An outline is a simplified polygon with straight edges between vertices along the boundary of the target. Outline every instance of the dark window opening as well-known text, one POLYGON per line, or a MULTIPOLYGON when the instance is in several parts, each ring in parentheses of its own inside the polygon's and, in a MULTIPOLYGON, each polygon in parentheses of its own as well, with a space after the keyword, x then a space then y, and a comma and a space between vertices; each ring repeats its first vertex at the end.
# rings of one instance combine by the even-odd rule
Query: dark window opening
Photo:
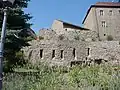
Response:
POLYGON ((88 56, 90 53, 90 48, 88 48, 88 56))
POLYGON ((61 50, 61 58, 63 58, 63 50, 61 50))
POLYGON ((104 13, 103 10, 100 10, 100 16, 103 16, 104 13))
POLYGON ((29 60, 31 58, 33 50, 31 50, 28 56, 29 60))
POLYGON ((102 59, 95 59, 95 61, 94 62, 99 65, 100 64, 102 63, 102 59))
POLYGON ((106 34, 103 35, 106 36, 106 34))
POLYGON ((40 58, 43 58, 43 49, 41 49, 40 52, 40 58))
POLYGON ((83 61, 72 61, 70 64, 71 67, 75 66, 79 66, 83 64, 84 63, 86 62, 83 61))
POLYGON ((55 56, 55 50, 53 50, 52 53, 52 58, 56 57, 55 56))
POLYGON ((74 47, 73 52, 73 56, 75 59, 76 53, 76 49, 74 47))
POLYGON ((102 21, 102 27, 106 27, 106 22, 104 21, 102 21))
POLYGON ((120 15, 120 11, 119 9, 119 13, 120 15))
POLYGON ((64 30, 67 31, 67 29, 64 30))
POLYGON ((109 13, 110 17, 112 14, 112 10, 110 10, 109 13))

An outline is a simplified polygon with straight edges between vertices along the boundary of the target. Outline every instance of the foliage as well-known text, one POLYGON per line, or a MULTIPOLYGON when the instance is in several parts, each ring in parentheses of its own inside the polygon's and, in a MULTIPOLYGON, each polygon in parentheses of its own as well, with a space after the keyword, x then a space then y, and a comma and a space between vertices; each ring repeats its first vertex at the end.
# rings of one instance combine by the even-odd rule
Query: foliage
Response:
MULTIPOLYGON (((4 52, 5 58, 4 63, 5 63, 4 65, 5 69, 3 70, 7 71, 5 70, 10 71, 12 71, 13 67, 17 64, 15 63, 19 64, 21 59, 18 60, 18 56, 17 58, 16 53, 19 53, 20 49, 25 46, 26 46, 30 45, 27 43, 28 39, 24 39, 27 37, 22 37, 25 36, 26 36, 27 33, 27 28, 31 28, 29 27, 33 24, 27 22, 32 18, 30 15, 30 14, 25 13, 23 9, 23 8, 27 8, 28 2, 31 0, 15 0, 15 2, 12 8, 13 9, 9 9, 7 22, 7 33, 5 45, 5 54, 4 52), (18 36, 21 38, 17 38, 13 35, 15 34, 17 35, 22 31, 24 31, 22 30, 26 31, 26 32, 22 34, 22 36, 18 36)), ((3 14, 2 9, 0 9, 0 28, 1 26, 2 28, 3 14)), ((1 31, 1 28, 0 29, 1 31)))
POLYGON ((36 69, 39 71, 37 72, 31 72, 25 73, 27 72, 19 73, 6 73, 4 78, 3 89, 4 90, 119 90, 120 84, 120 76, 119 78, 120 73, 117 73, 119 72, 113 69, 115 68, 108 65, 99 65, 83 67, 81 66, 76 66, 68 69, 63 67, 57 67, 51 68, 42 64, 40 64, 36 69), (67 70, 69 72, 64 72, 67 70))
POLYGON ((111 90, 111 88, 114 88, 114 90, 118 90, 118 89, 120 85, 120 83, 118 77, 117 72, 115 72, 112 68, 108 66, 103 65, 101 66, 93 66, 89 67, 89 66, 85 68, 80 69, 79 67, 75 67, 70 73, 70 77, 71 77, 70 79, 71 83, 75 85, 76 87, 83 88, 85 87, 97 90, 111 90), (113 82, 114 78, 115 80, 117 81, 113 82), (116 87, 114 86, 115 84, 116 86, 116 87))
POLYGON ((11 52, 11 49, 10 52, 7 54, 7 57, 4 58, 4 66, 3 66, 4 72, 12 72, 14 68, 17 66, 18 67, 18 66, 22 66, 27 63, 27 60, 24 59, 24 55, 22 51, 17 51, 16 53, 13 49, 12 52, 11 52), (10 52, 11 52, 11 53, 10 52), (9 54, 10 53, 10 54, 9 54), (12 55, 13 54, 13 55, 12 55))

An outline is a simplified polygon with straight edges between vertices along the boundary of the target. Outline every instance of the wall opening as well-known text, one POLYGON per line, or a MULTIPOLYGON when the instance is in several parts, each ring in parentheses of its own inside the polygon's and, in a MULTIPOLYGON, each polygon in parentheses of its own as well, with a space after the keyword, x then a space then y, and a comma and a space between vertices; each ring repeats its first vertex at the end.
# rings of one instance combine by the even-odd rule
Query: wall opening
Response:
POLYGON ((65 51, 61 50, 61 58, 63 58, 63 54, 65 54, 63 52, 65 51))
POLYGON ((103 35, 106 36, 106 34, 103 35))
POLYGON ((76 55, 76 49, 74 47, 73 52, 73 56, 75 59, 76 55))
POLYGON ((77 66, 84 64, 82 63, 86 63, 83 61, 72 61, 70 64, 71 67, 78 65, 77 66))
POLYGON ((90 55, 90 48, 88 48, 88 53, 86 54, 90 55))
POLYGON ((111 17, 112 13, 112 10, 109 10, 109 14, 111 17))
POLYGON ((120 15, 120 10, 118 10, 118 11, 120 15))
POLYGON ((100 16, 103 16, 104 13, 103 10, 100 10, 100 16))
POLYGON ((41 49, 40 52, 40 58, 43 58, 43 49, 41 49))
POLYGON ((102 27, 106 27, 106 22, 104 21, 102 21, 102 27))
POLYGON ((28 59, 30 59, 32 55, 33 50, 31 50, 28 56, 28 59))
POLYGON ((52 58, 56 57, 55 56, 55 50, 53 50, 52 53, 52 58))

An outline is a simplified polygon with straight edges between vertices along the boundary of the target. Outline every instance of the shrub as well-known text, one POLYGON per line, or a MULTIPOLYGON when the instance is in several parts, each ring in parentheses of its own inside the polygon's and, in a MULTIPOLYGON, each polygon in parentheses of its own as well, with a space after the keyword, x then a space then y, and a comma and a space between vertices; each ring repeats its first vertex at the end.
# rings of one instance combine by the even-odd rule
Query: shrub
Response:
POLYGON ((5 72, 13 72, 14 68, 19 66, 22 67, 29 62, 24 58, 24 54, 23 51, 19 51, 17 52, 13 52, 15 53, 11 52, 12 53, 14 54, 11 56, 7 56, 10 57, 9 60, 6 58, 4 58, 4 62, 3 65, 4 63, 3 70, 5 72))
POLYGON ((40 68, 36 68, 40 71, 38 72, 33 72, 35 73, 30 72, 26 73, 5 73, 3 83, 3 90, 119 90, 120 84, 120 79, 119 77, 120 73, 117 72, 119 71, 115 71, 112 66, 106 65, 100 65, 88 66, 83 68, 82 66, 78 66, 71 68, 68 72, 64 72, 65 69, 65 71, 68 70, 64 67, 59 67, 49 68, 48 66, 42 65, 37 67, 39 67, 40 68))

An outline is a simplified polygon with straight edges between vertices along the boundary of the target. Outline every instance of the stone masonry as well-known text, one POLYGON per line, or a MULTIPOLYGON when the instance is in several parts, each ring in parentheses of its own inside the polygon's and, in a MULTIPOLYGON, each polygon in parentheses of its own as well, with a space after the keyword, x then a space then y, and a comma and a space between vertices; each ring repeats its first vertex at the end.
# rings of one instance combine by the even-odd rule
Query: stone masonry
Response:
POLYGON ((118 6, 120 6, 120 3, 115 3, 101 2, 91 6, 83 22, 84 26, 84 28, 70 23, 59 20, 55 20, 52 25, 50 29, 41 29, 38 36, 38 40, 34 40, 30 42, 29 42, 31 46, 27 47, 24 47, 22 50, 24 51, 26 58, 31 62, 29 63, 35 64, 39 62, 46 62, 50 65, 69 66, 75 64, 88 63, 95 62, 99 64, 103 62, 110 62, 113 64, 119 64, 120 62, 120 47, 119 38, 120 34, 115 32, 117 32, 120 30, 118 25, 120 24, 116 19, 118 16, 113 14, 119 10, 118 6), (107 15, 106 13, 108 12, 112 15, 114 15, 114 16, 111 16, 112 22, 110 22, 110 15, 109 17, 105 16, 100 16, 100 19, 98 15, 98 14, 100 10, 101 15, 107 15), (105 21, 104 25, 103 24, 101 28, 100 22, 103 22, 101 21, 105 21), (111 35, 113 37, 106 38, 111 35), (113 10, 112 13, 112 14, 111 14, 111 10, 113 10), (95 16, 96 14, 97 11, 97 16, 95 16))

